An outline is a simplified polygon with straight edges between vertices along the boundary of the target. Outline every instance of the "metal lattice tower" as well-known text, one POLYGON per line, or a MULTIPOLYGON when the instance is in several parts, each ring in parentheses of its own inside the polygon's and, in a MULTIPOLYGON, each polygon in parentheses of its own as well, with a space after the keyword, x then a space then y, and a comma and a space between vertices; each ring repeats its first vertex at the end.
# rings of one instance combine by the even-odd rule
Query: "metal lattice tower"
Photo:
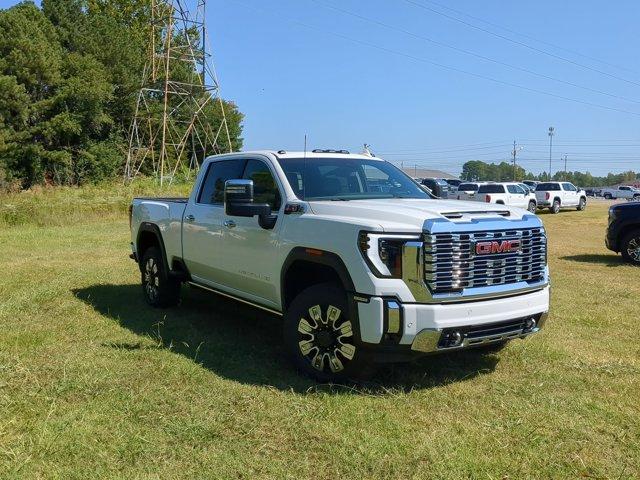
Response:
POLYGON ((206 0, 151 0, 151 21, 149 48, 129 137, 129 146, 125 168, 125 180, 131 180, 141 173, 153 173, 159 180, 161 186, 167 178, 170 183, 178 171, 197 170, 206 155, 231 151, 232 146, 216 74, 209 54, 205 20, 206 0), (220 108, 220 125, 211 125, 204 116, 205 111, 220 108))

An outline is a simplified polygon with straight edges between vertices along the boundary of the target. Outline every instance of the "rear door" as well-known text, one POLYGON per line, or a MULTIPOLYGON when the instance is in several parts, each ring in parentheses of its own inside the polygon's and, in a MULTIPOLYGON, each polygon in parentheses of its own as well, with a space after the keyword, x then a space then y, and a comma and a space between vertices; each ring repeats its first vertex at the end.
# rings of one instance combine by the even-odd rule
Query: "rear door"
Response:
POLYGON ((224 217, 224 185, 226 180, 241 178, 247 160, 239 158, 218 160, 209 163, 202 175, 203 180, 199 183, 199 190, 189 202, 184 212, 182 232, 183 258, 194 280, 199 283, 208 284, 220 275, 218 271, 220 262, 224 254, 222 250, 222 232, 224 217))

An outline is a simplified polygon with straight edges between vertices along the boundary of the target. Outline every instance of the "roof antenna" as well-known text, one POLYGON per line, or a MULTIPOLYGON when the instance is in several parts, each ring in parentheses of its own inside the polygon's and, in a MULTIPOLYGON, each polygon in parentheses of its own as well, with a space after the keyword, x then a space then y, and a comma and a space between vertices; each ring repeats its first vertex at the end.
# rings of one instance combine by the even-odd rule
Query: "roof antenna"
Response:
POLYGON ((307 201, 306 200, 306 169, 307 171, 306 165, 307 143, 307 135, 305 132, 304 139, 304 144, 303 165, 302 179, 303 187, 303 200, 307 201))
POLYGON ((362 156, 363 155, 371 157, 375 157, 375 155, 370 149, 370 145, 366 143, 363 146, 362 156))

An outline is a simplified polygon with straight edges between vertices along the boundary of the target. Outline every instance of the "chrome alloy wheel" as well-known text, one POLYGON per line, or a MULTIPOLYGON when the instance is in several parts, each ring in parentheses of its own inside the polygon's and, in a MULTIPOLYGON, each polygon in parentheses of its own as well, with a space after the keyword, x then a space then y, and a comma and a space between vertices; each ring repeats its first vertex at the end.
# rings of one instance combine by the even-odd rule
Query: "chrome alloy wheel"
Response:
POLYGON ((640 237, 635 237, 628 243, 627 248, 627 252, 630 258, 635 262, 640 263, 640 237))
POLYGON ((298 332, 300 340, 298 344, 301 354, 309 360, 311 364, 316 370, 324 372, 326 367, 330 368, 331 372, 336 373, 344 370, 344 362, 353 360, 356 349, 353 343, 352 323, 348 320, 341 320, 341 310, 331 305, 327 306, 326 316, 322 316, 322 309, 318 304, 308 309, 309 319, 300 318, 298 325, 298 332))
POLYGON ((147 295, 151 301, 155 301, 158 297, 159 293, 159 286, 160 282, 158 265, 155 258, 148 258, 144 270, 144 285, 145 291, 147 295))

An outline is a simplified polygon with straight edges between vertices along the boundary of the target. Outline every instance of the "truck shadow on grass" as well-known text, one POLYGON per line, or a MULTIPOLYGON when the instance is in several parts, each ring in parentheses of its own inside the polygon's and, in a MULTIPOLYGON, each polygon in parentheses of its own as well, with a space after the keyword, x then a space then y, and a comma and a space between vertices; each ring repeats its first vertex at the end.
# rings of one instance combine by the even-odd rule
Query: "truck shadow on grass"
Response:
POLYGON ((281 339, 281 318, 231 300, 187 287, 183 288, 182 302, 179 306, 165 310, 153 309, 144 302, 140 285, 95 285, 73 291, 75 296, 92 307, 102 315, 113 320, 140 337, 132 342, 110 342, 107 338, 101 345, 105 348, 116 348, 124 351, 150 349, 167 349, 184 356, 224 378, 247 384, 273 387, 282 390, 304 393, 319 392, 365 394, 383 394, 390 391, 431 388, 469 379, 493 371, 498 361, 497 356, 473 351, 427 357, 410 364, 385 366, 367 381, 349 385, 321 385, 298 374, 286 358, 281 339))
POLYGON ((570 255, 559 257, 562 260, 572 261, 574 262, 592 264, 601 265, 605 265, 609 267, 616 267, 629 265, 623 261, 622 257, 614 254, 580 254, 578 255, 570 255))

